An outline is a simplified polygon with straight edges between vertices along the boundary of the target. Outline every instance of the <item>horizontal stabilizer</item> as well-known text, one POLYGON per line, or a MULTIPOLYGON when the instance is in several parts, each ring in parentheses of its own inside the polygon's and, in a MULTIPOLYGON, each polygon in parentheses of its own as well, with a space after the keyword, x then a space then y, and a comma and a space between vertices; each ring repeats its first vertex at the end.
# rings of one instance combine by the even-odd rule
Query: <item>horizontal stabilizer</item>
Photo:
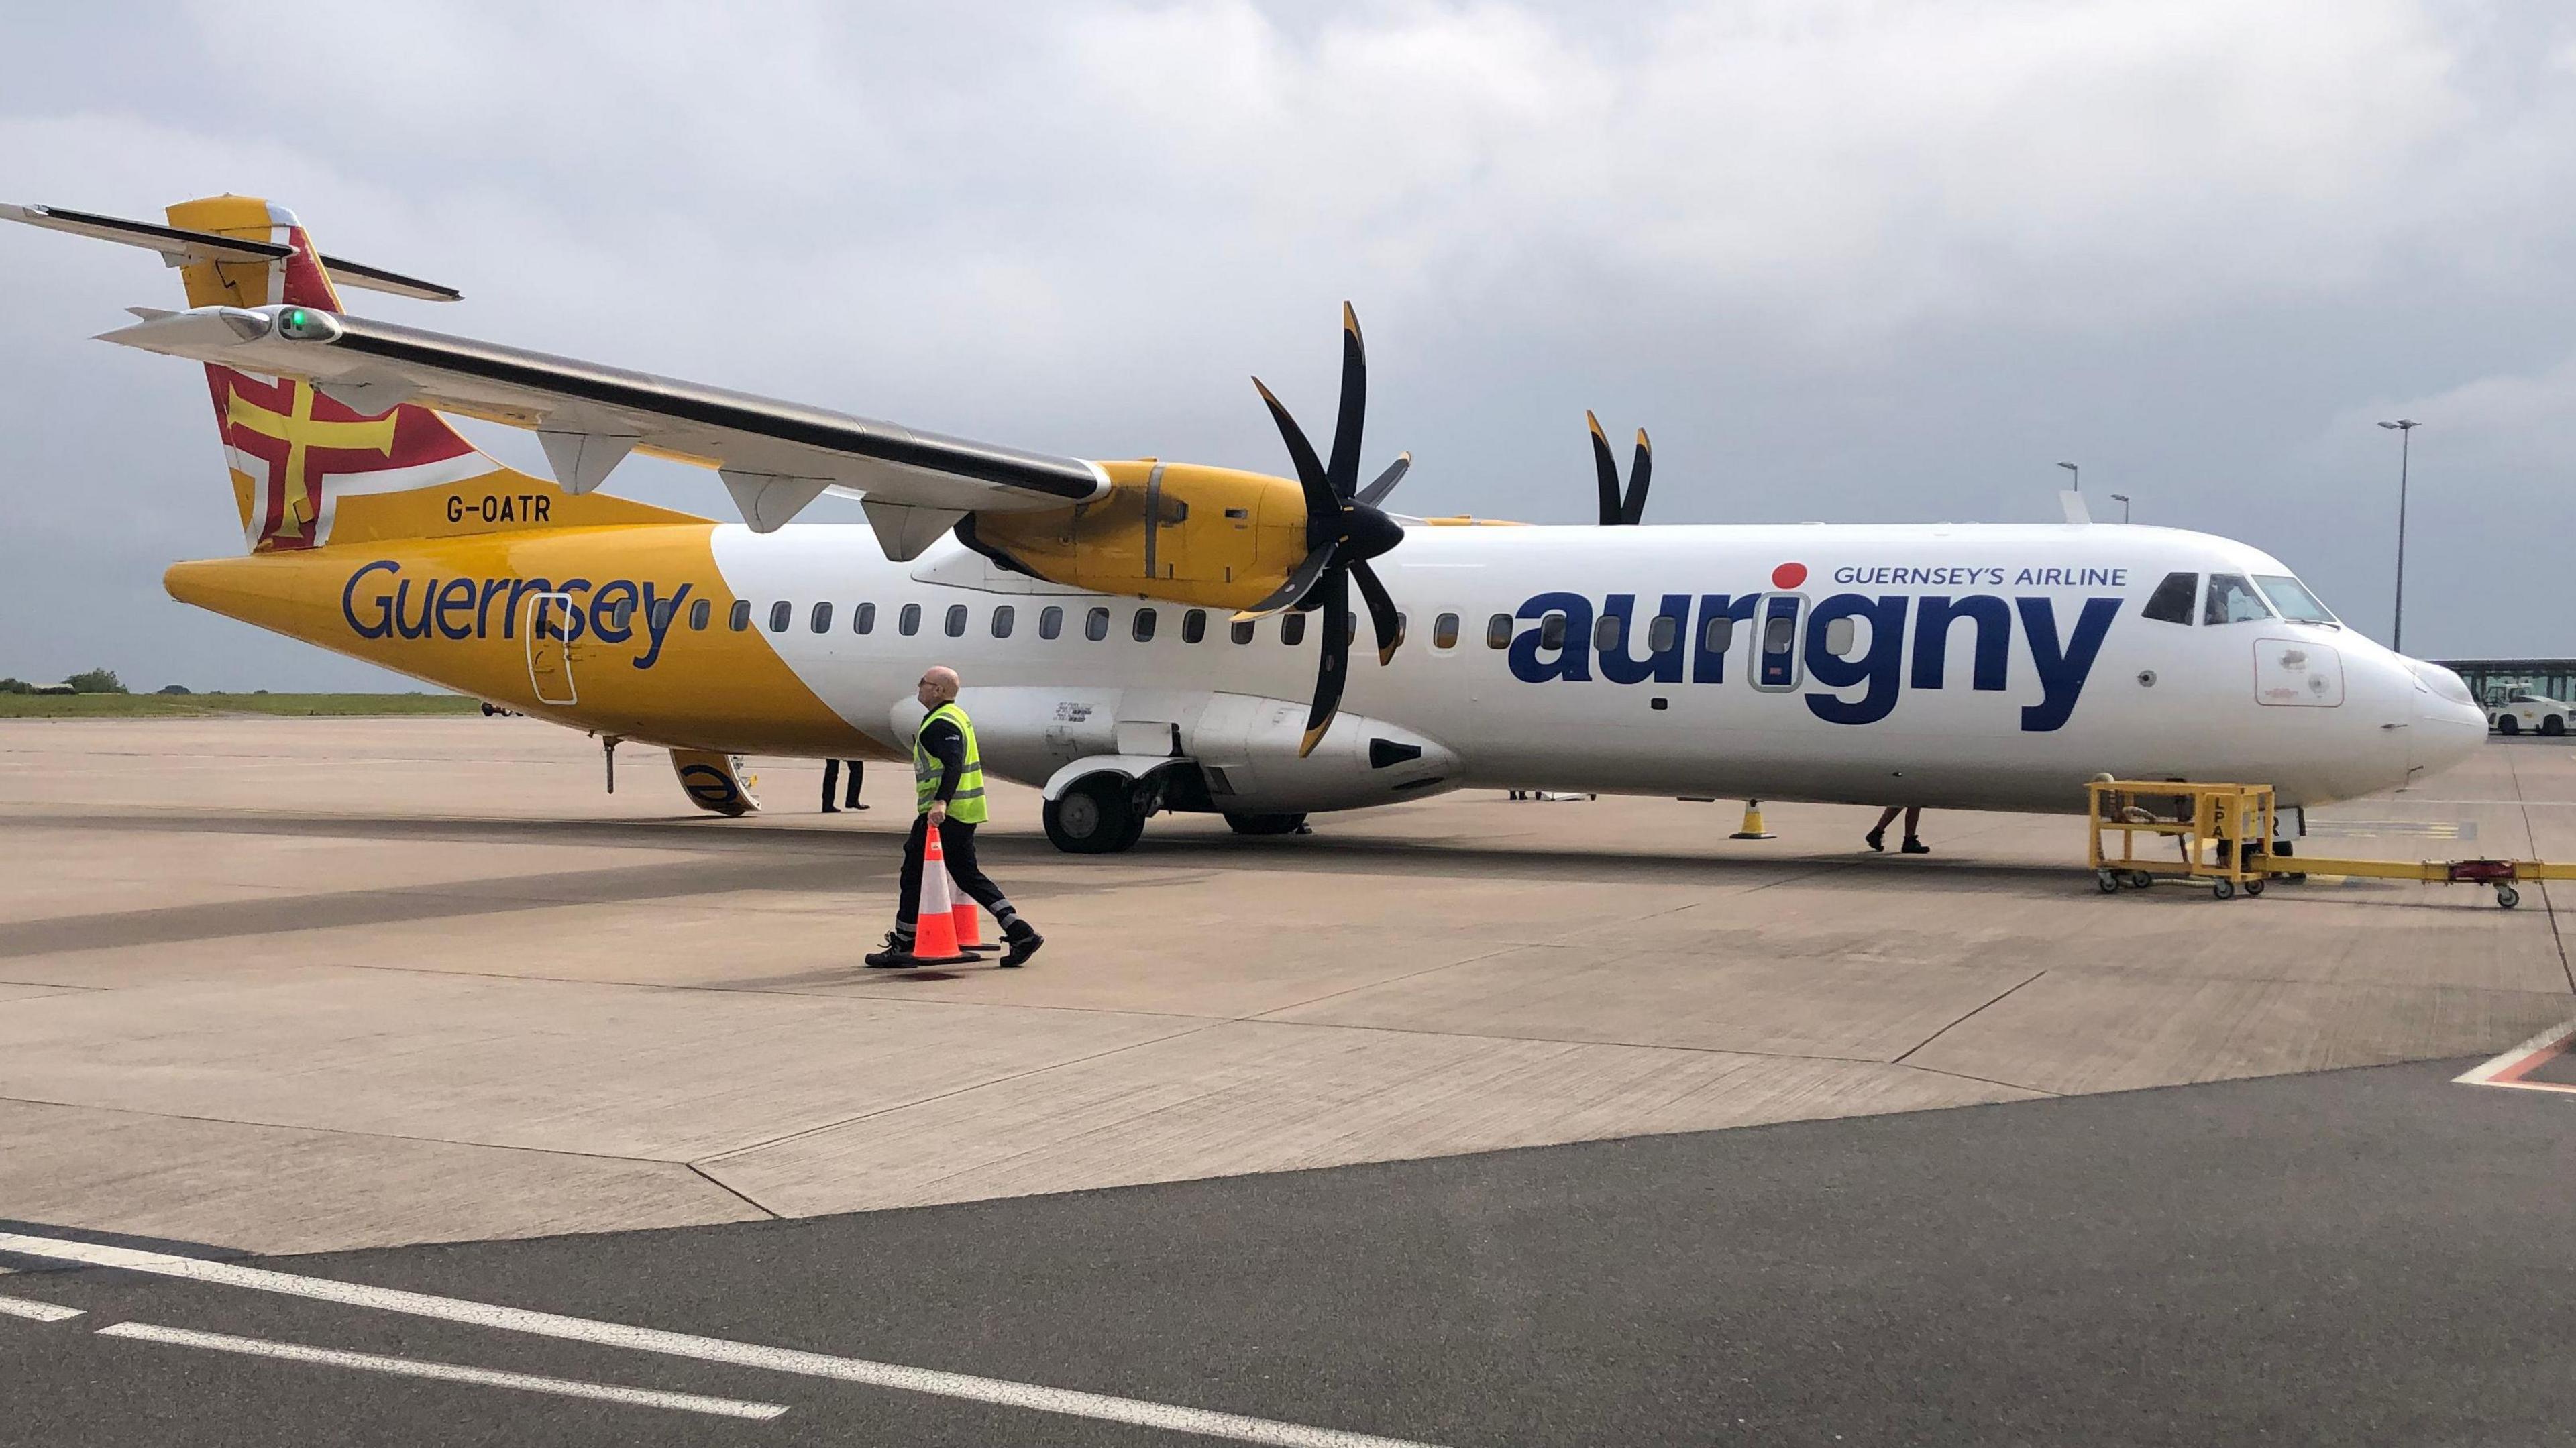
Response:
MULTIPOLYGON (((158 252, 171 267, 197 262, 276 263, 293 254, 291 246, 47 206, 0 204, 0 218, 158 252)), ((324 254, 318 260, 339 285, 432 301, 461 300, 458 290, 324 254)))

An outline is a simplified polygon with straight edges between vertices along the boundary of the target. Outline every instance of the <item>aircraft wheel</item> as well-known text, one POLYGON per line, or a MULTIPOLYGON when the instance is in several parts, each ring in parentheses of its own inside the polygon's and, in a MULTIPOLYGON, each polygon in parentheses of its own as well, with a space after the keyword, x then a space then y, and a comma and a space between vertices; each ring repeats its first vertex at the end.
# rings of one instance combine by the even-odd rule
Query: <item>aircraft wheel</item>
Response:
POLYGON ((2566 720, 2564 716, 2550 716, 2543 721, 2540 731, 2543 735, 2554 737, 2563 736, 2566 732, 2566 720))
POLYGON ((2497 721, 2496 727, 2498 732, 2509 736, 2519 734, 2519 721, 2515 716, 2508 714, 2500 717, 2497 721))
POLYGON ((1227 812, 1223 817, 1234 833, 1249 836, 1273 836, 1294 834, 1305 824, 1307 817, 1305 813, 1283 814, 1277 813, 1267 814, 1227 812))
POLYGON ((1041 816, 1049 840, 1062 852, 1081 854, 1102 854, 1120 852, 1132 846, 1141 834, 1143 820, 1128 781, 1115 774, 1099 773, 1075 782, 1058 799, 1044 803, 1041 816))
POLYGON ((2223 877, 2214 881, 2211 888, 2214 899, 2222 901, 2232 899, 2237 892, 2234 882, 2223 877))

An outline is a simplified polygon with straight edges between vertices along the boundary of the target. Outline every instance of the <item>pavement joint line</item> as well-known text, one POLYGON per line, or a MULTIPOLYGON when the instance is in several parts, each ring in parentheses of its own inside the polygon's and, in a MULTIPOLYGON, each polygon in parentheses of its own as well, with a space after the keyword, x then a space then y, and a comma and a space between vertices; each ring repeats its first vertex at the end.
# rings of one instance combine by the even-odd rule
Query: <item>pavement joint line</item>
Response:
POLYGON ((2048 974, 2051 968, 2045 967, 2036 973, 1942 1027, 1924 1040, 1895 1058, 1892 1064, 1903 1065, 1912 1056, 1936 1041, 1943 1035, 2048 974))
POLYGON ((84 1315, 83 1310, 29 1299, 0 1296, 0 1315, 8 1316, 48 1323, 63 1321, 84 1315))
MULTIPOLYGON (((2549 892, 2549 880, 2538 881, 2543 906, 2571 993, 2576 993, 2576 964, 2571 964, 2555 906, 2549 892)), ((2513 783, 2516 801, 2521 807, 2527 845, 2531 856, 2536 858, 2539 852, 2529 813, 2530 803, 2525 797, 2519 776, 2518 761, 2509 750, 2506 756, 2509 777, 2513 783)))
POLYGON ((882 1106, 839 1119, 692 1159, 688 1165, 721 1163, 727 1159, 837 1129, 889 1113, 913 1109, 970 1092, 1011 1083, 1199 1033, 1236 1022, 1226 1018, 1192 1018, 1200 1021, 1196 1026, 960 1086, 909 1101, 882 1106))
POLYGON ((789 1411, 786 1405, 604 1384, 376 1354, 319 1348, 284 1342, 126 1321, 99 1329, 96 1335, 408 1376, 547 1393, 647 1407, 756 1420, 776 1419, 789 1411))
POLYGON ((0 1231, 0 1252, 108 1267, 540 1336, 965 1400, 1286 1448, 1433 1448, 1420 1442, 981 1376, 782 1348, 294 1274, 220 1261, 0 1231))
POLYGON ((86 1111, 108 1112, 148 1118, 354 1138, 386 1140, 484 1150, 516 1152, 588 1160, 668 1167, 690 1167, 690 1161, 676 1157, 640 1156, 449 1137, 430 1136, 245 1118, 215 1116, 16 1095, 0 1095, 0 1102, 86 1111))
POLYGON ((1315 1024, 1269 1020, 1280 1012, 1298 1009, 1352 994, 1373 990, 1495 958, 1521 949, 1546 948, 1544 943, 1513 943, 1500 944, 1494 949, 1460 959, 1326 992, 1310 998, 1280 1005, 1246 1016, 1234 1017, 1236 1021, 1276 1024, 1315 1024))
POLYGON ((693 1175, 764 1214, 771 1220, 787 1220, 786 1215, 768 1207, 746 1193, 711 1175, 695 1162, 683 1163, 693 1175))

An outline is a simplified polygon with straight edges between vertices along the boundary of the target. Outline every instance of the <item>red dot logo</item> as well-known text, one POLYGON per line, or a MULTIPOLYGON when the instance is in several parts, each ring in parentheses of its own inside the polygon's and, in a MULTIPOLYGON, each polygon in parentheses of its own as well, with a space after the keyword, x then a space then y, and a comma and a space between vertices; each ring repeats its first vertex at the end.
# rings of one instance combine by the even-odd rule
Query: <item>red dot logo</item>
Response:
POLYGON ((1775 588, 1783 590, 1795 589, 1805 582, 1809 572, 1802 563, 1791 562, 1780 565, 1772 572, 1772 582, 1775 588))

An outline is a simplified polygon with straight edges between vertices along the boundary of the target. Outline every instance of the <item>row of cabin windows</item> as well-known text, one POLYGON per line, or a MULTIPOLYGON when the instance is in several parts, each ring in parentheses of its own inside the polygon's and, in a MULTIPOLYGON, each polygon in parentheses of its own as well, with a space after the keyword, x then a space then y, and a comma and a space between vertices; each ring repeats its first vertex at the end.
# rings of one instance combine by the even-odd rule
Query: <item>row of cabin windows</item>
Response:
MULTIPOLYGON (((1654 617, 1647 625, 1647 648, 1655 653, 1672 648, 1685 623, 1669 615, 1654 617)), ((1514 614, 1491 614, 1484 635, 1489 649, 1507 649, 1517 628, 1514 614)), ((1452 611, 1435 617, 1433 646, 1445 650, 1457 647, 1461 632, 1461 617, 1452 611)), ((1595 647, 1618 649, 1625 643, 1625 620, 1605 616, 1592 630, 1595 647)), ((1149 607, 1135 611, 1127 630, 1134 641, 1149 642, 1158 635, 1159 610, 1149 607)), ((1308 615, 1292 612, 1279 617, 1279 641, 1289 647, 1302 645, 1308 628, 1308 615)), ((1048 641, 1062 636, 1067 619, 1063 606, 1046 606, 1038 613, 1037 636, 1048 641)), ((1112 610, 1092 606, 1082 619, 1085 639, 1104 641, 1112 630, 1112 610)), ((1734 620, 1718 616, 1705 624, 1703 648, 1722 652, 1731 641, 1734 620)), ((1181 614, 1181 639, 1188 644, 1207 638, 1208 610, 1192 608, 1181 614)), ((1549 649, 1564 648, 1567 619, 1553 612, 1540 620, 1541 645, 1549 649)), ((834 602, 813 603, 806 614, 806 627, 814 634, 830 633, 837 613, 834 602)), ((925 616, 921 604, 904 604, 897 610, 895 631, 906 638, 920 633, 925 616)), ((947 637, 963 637, 972 621, 969 605, 953 604, 944 609, 943 631, 947 637)), ((850 610, 851 631, 859 636, 873 633, 878 620, 878 605, 862 601, 850 610)), ((794 603, 780 599, 767 609, 767 630, 784 634, 795 624, 794 603)), ((1016 606, 995 605, 988 627, 995 639, 1011 638, 1016 626, 1016 606)), ((749 600, 734 600, 727 613, 726 627, 735 633, 751 630, 756 606, 749 600)), ((713 623, 712 602, 702 599, 691 603, 686 625, 693 631, 706 631, 713 623)), ((633 627, 636 604, 623 601, 606 611, 606 622, 621 629, 633 627)), ((651 626, 657 633, 670 628, 676 605, 660 600, 651 607, 651 626)), ((1237 645, 1252 644, 1259 628, 1256 621, 1234 621, 1228 635, 1237 645)), ((1396 615, 1399 642, 1407 631, 1406 614, 1396 615)), ((1349 622, 1350 641, 1356 641, 1358 627, 1356 615, 1349 622)), ((1850 620, 1838 620, 1831 627, 1850 633, 1850 620)), ((1838 646, 1828 640, 1837 652, 1848 650, 1848 639, 1838 646)))

